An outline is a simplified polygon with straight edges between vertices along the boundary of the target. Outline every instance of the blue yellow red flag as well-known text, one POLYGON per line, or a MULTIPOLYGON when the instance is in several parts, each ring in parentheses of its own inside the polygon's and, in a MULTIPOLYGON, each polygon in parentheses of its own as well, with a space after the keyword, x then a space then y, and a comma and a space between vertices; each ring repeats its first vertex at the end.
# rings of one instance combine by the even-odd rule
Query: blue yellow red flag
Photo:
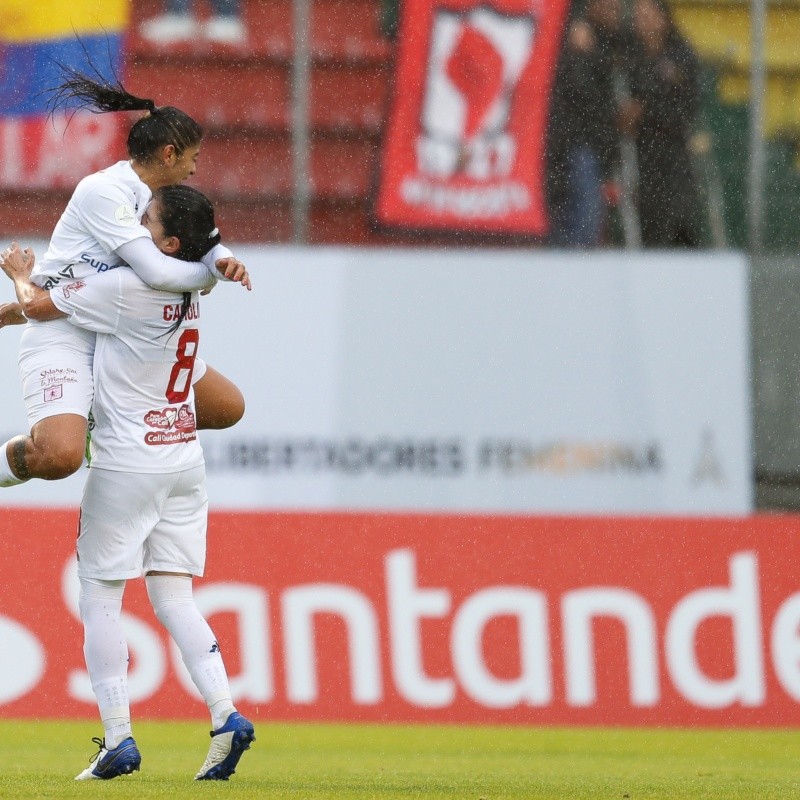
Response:
POLYGON ((129 20, 128 0, 0 0, 0 116, 26 116, 46 113, 48 96, 46 90, 59 81, 58 62, 82 69, 91 61, 107 77, 122 71, 122 42, 129 20))
POLYGON ((123 122, 119 114, 63 113, 49 115, 51 90, 63 80, 60 64, 111 80, 124 78, 123 45, 130 18, 129 0, 0 0, 0 187, 18 189, 71 187, 84 175, 123 157, 122 138, 123 122))

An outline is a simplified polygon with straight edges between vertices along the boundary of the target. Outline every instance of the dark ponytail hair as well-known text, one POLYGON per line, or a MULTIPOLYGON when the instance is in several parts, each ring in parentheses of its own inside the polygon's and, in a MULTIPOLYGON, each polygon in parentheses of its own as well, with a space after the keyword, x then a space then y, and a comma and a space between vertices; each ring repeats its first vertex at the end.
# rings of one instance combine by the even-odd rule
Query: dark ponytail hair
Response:
POLYGON ((60 108, 82 108, 98 113, 125 111, 144 111, 149 112, 133 125, 129 132, 127 140, 127 152, 130 157, 145 163, 155 157, 164 146, 172 144, 179 155, 187 149, 199 145, 204 135, 201 126, 185 112, 170 106, 158 107, 152 99, 140 98, 129 93, 116 76, 113 83, 105 78, 98 72, 96 79, 66 65, 59 64, 64 79, 61 84, 50 89, 49 109, 51 114, 60 108))
MULTIPOLYGON (((159 200, 159 220, 166 236, 176 236, 180 243, 179 250, 174 254, 176 258, 187 261, 199 261, 210 249, 222 240, 215 223, 213 205, 202 193, 191 187, 183 185, 172 185, 158 188, 152 197, 159 200)), ((184 292, 181 309, 178 317, 166 332, 168 334, 178 329, 183 321, 191 305, 191 292, 184 292)))
POLYGON ((159 200, 160 220, 165 235, 177 237, 181 245, 174 257, 187 261, 199 261, 210 249, 222 240, 215 223, 213 206, 206 196, 192 187, 184 185, 171 185, 158 188, 152 197, 159 200))

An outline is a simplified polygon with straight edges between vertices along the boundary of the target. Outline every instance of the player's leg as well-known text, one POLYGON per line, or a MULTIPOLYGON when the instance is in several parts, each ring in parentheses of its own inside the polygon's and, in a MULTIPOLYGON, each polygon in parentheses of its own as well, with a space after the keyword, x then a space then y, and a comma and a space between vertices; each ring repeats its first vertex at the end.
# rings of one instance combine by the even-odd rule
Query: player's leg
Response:
POLYGON ((216 637, 198 608, 193 595, 192 578, 203 574, 207 520, 207 500, 203 466, 182 473, 180 483, 165 505, 161 520, 149 536, 144 549, 147 591, 156 616, 166 628, 179 650, 192 680, 203 698, 211 715, 212 743, 206 760, 197 775, 196 779, 225 780, 233 773, 243 753, 255 738, 253 725, 237 712, 232 700, 227 673, 216 637))
POLYGON ((231 696, 227 675, 215 635, 196 605, 193 594, 192 575, 157 571, 149 571, 145 578, 148 595, 156 616, 176 643, 188 672, 209 709, 213 728, 221 727, 235 709, 231 696))
POLYGON ((79 609, 84 628, 84 657, 104 729, 104 738, 94 740, 99 748, 98 754, 83 771, 76 776, 76 780, 110 779, 140 769, 141 757, 132 734, 127 678, 128 654, 127 642, 121 623, 121 612, 125 580, 111 581, 80 577, 79 609))
POLYGON ((92 366, 95 338, 79 333, 75 326, 56 321, 26 326, 21 339, 19 369, 30 434, 18 436, 0 445, 0 486, 11 486, 32 478, 55 480, 67 477, 79 469, 83 461, 86 444, 87 419, 93 396, 92 366))
POLYGON ((77 471, 83 462, 86 444, 87 418, 76 414, 58 414, 41 420, 33 425, 30 435, 18 435, 0 446, 0 486, 14 485, 36 477, 45 480, 57 480, 65 478, 77 471))
POLYGON ((191 575, 152 571, 146 575, 147 592, 156 615, 167 630, 180 651, 183 661, 195 685, 206 703, 211 716, 212 742, 204 763, 196 775, 196 780, 227 780, 234 772, 243 753, 255 739, 254 726, 236 711, 231 695, 227 674, 217 640, 210 626, 198 609, 193 596, 191 575))
POLYGON ((126 579, 142 575, 142 544, 158 519, 169 487, 164 487, 164 475, 142 475, 93 468, 88 474, 82 502, 77 546, 80 587, 79 609, 84 628, 84 657, 104 728, 104 738, 95 740, 101 749, 98 755, 75 780, 109 779, 138 770, 142 759, 132 735, 128 691, 128 648, 122 625, 122 602, 126 579))
POLYGON ((210 366, 206 366, 205 371, 201 378, 194 383, 195 403, 198 429, 223 429, 233 426, 243 417, 245 409, 245 402, 241 392, 235 384, 210 366))

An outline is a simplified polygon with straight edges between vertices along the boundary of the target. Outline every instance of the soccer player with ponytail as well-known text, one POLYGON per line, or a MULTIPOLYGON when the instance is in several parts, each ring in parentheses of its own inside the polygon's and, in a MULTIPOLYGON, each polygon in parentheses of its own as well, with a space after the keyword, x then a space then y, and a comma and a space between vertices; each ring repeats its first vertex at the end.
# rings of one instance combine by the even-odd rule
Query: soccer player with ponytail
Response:
MULTIPOLYGON (((158 107, 153 100, 131 95, 121 84, 97 80, 63 65, 64 82, 53 90, 52 109, 82 107, 101 113, 128 111, 145 112, 132 126, 127 137, 128 158, 81 180, 55 228, 48 249, 31 276, 33 283, 47 290, 76 281, 92 280, 97 274, 128 265, 150 288, 180 292, 210 289, 220 278, 239 282, 250 290, 249 273, 228 249, 218 244, 194 262, 178 260, 159 251, 141 220, 155 191, 163 187, 177 185, 195 173, 202 140, 202 128, 187 113, 170 106, 158 107)), ((93 395, 92 363, 95 335, 61 319, 47 322, 29 320, 21 337, 19 366, 30 431, 0 445, 0 486, 13 486, 34 477, 53 481, 74 473, 83 462, 89 414, 93 395)), ((199 428, 224 428, 236 423, 244 413, 244 399, 235 384, 199 360, 194 373, 199 428)), ((15 303, 0 307, 0 325, 26 322, 15 303)))
MULTIPOLYGON (((195 776, 196 780, 228 780, 255 737, 254 726, 235 709, 219 644, 194 601, 192 578, 204 572, 208 505, 203 454, 198 440, 192 378, 201 339, 199 292, 155 291, 128 269, 116 269, 86 280, 62 281, 48 291, 31 283, 34 254, 15 245, 0 255, 0 266, 13 280, 20 305, 33 320, 57 320, 96 336, 94 367, 96 386, 93 408, 92 460, 82 500, 77 544, 80 613, 84 628, 84 655, 105 735, 95 740, 100 750, 75 780, 111 779, 138 771, 142 760, 133 734, 128 693, 128 649, 121 618, 126 581, 144 576, 152 608, 174 642, 211 716, 212 738, 207 757, 195 776)), ((199 260, 220 241, 211 203, 198 191, 184 185, 157 188, 143 220, 159 250, 174 257, 170 263, 199 260)))

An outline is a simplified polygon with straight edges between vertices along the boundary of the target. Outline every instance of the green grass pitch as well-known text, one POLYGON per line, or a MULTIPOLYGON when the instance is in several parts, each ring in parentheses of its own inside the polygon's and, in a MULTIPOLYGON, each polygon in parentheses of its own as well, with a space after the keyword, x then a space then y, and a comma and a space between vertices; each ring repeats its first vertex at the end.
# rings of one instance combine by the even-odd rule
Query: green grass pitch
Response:
POLYGON ((286 800, 404 800, 415 798, 472 800, 608 798, 612 800, 759 798, 800 798, 800 731, 484 727, 468 726, 359 725, 257 723, 257 740, 240 762, 239 770, 228 783, 196 783, 191 778, 204 759, 208 742, 207 728, 196 722, 139 722, 134 730, 143 757, 142 772, 110 781, 74 782, 73 777, 85 766, 94 749, 90 737, 98 735, 98 725, 87 722, 0 720, 0 798, 50 799, 87 798, 263 798, 286 800))

